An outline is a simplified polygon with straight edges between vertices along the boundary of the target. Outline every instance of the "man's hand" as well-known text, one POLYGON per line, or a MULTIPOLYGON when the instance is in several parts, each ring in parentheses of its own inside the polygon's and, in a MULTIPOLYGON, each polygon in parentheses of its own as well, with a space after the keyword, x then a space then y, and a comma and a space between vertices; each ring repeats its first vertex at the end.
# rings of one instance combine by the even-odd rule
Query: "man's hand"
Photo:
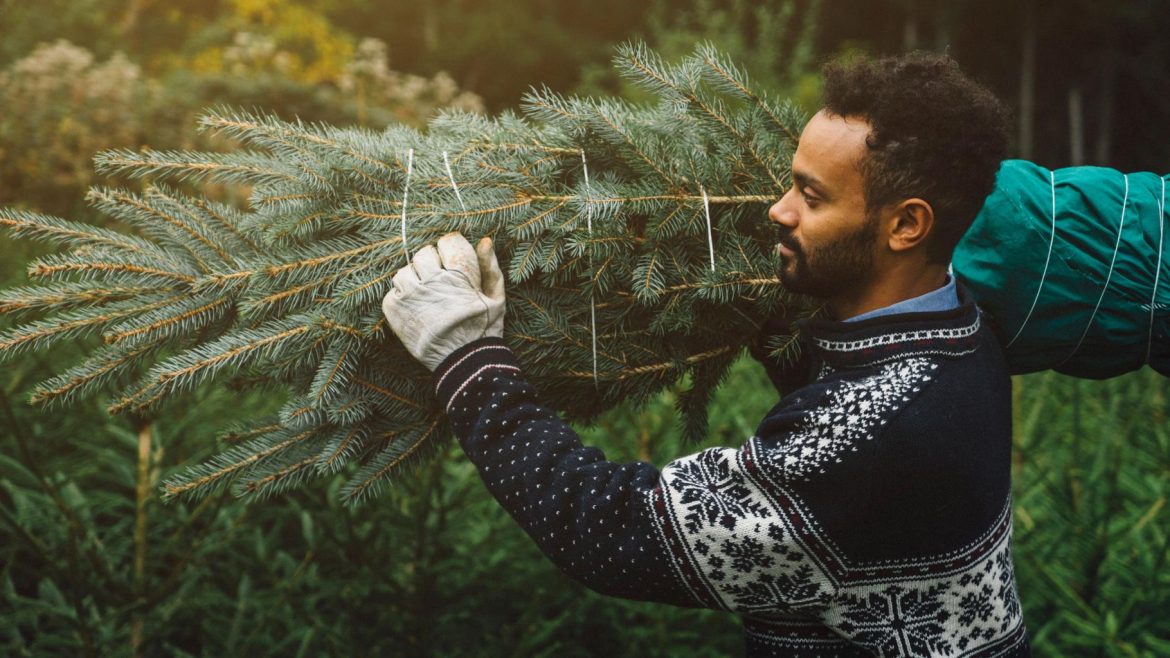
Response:
POLYGON ((411 263, 398 271, 393 279, 393 287, 383 299, 382 308, 390 326, 410 353, 432 371, 451 353, 470 342, 487 336, 502 337, 505 300, 503 276, 489 238, 485 236, 474 249, 460 233, 452 232, 440 238, 436 247, 428 246, 417 252, 411 263))

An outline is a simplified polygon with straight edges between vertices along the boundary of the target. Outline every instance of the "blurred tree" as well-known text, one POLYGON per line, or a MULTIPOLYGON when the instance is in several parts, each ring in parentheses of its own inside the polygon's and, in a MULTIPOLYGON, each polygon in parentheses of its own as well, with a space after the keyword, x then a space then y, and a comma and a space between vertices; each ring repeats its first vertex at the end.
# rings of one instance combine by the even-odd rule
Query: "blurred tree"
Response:
POLYGON ((5 29, 5 39, 0 40, 0 67, 27 56, 39 43, 62 40, 81 45, 88 50, 96 52, 98 58, 108 57, 114 50, 109 46, 116 41, 116 36, 109 23, 109 17, 115 4, 114 0, 47 0, 43 2, 29 2, 22 0, 0 0, 0 24, 9 28, 16 25, 20 29, 5 29))
POLYGON ((1148 370, 1100 382, 1064 378, 1052 372, 1026 376, 1019 387, 1015 433, 1017 473, 1014 498, 1016 511, 1015 545, 1020 592, 1037 656, 1170 656, 1170 620, 1160 612, 1170 607, 1170 525, 1166 522, 1165 497, 1170 489, 1170 433, 1167 413, 1170 381, 1148 370))
MULTIPOLYGON (((742 0, 691 0, 683 5, 665 0, 654 0, 646 19, 646 41, 668 61, 678 60, 689 54, 697 43, 708 42, 715 44, 742 67, 760 89, 787 99, 808 110, 814 110, 819 99, 819 78, 814 72, 814 48, 822 7, 820 0, 764 0, 757 2, 742 0)), ((612 68, 595 62, 582 68, 582 80, 575 92, 582 94, 618 94, 628 98, 649 100, 649 94, 617 76, 612 68)))
POLYGON ((823 13, 816 52, 826 54, 855 47, 875 52, 899 52, 911 46, 949 52, 968 70, 1015 104, 1020 114, 1019 154, 1052 168, 1073 164, 1074 142, 1080 139, 1086 163, 1131 170, 1161 171, 1170 157, 1170 69, 1170 42, 1163 37, 1170 31, 1170 0, 1106 3, 1089 0, 991 0, 975 3, 965 0, 841 0, 823 13), (1080 130, 1073 129, 1074 115, 1079 116, 1080 130))
POLYGON ((492 112, 515 105, 530 86, 538 83, 563 92, 574 88, 584 64, 609 60, 613 44, 628 38, 642 27, 651 0, 599 0, 589 3, 567 3, 554 0, 433 0, 417 3, 352 0, 333 14, 339 26, 384 40, 389 46, 392 65, 401 70, 432 75, 441 70, 451 71, 460 85, 481 95, 492 112))

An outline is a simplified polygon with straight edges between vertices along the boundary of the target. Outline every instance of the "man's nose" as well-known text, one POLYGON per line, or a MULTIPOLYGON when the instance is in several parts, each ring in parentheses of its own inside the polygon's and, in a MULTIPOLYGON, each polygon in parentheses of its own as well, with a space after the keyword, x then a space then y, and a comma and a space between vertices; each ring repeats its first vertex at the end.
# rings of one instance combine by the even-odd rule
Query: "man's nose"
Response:
POLYGON ((778 224, 791 227, 795 226, 797 219, 797 214, 791 203, 791 197, 794 190, 790 188, 780 199, 769 208, 768 215, 769 221, 778 224))

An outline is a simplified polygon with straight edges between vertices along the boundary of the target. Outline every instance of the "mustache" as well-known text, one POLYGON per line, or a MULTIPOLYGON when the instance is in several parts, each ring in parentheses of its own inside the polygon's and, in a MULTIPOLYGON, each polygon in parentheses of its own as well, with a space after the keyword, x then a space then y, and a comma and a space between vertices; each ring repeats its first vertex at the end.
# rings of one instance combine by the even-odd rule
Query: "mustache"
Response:
POLYGON ((776 233, 776 240, 795 253, 798 254, 802 253, 801 245, 793 236, 791 230, 779 229, 776 233))

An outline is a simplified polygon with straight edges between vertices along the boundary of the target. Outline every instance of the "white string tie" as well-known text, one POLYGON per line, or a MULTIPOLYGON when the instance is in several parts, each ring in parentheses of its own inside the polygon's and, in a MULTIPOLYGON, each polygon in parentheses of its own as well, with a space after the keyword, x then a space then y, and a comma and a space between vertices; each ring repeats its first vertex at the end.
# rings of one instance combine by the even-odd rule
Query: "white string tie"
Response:
POLYGON ((460 193, 458 186, 454 177, 448 157, 448 152, 443 150, 442 154, 447 174, 451 183, 458 201, 464 213, 468 212, 460 193))
MULTIPOLYGON (((593 380, 596 389, 598 383, 598 358, 595 299, 594 294, 591 290, 591 321, 592 363, 593 380)), ((580 151, 582 162, 586 196, 592 197, 589 179, 588 168, 584 150, 580 151)), ((585 205, 585 213, 587 221, 588 236, 592 239, 592 207, 587 199, 585 205)), ((592 269, 592 249, 590 249, 589 257, 590 269, 592 269)))
POLYGON ((1090 318, 1075 348, 1064 361, 1066 361, 1077 353, 1092 326, 1098 311, 1111 282, 1111 278, 1115 268, 1116 260, 1122 239, 1127 207, 1129 191, 1128 175, 1123 175, 1125 190, 1123 200, 1121 216, 1118 231, 1118 235, 1106 280, 1096 305, 1090 318))
POLYGON ((1155 314, 1157 309, 1157 297, 1160 273, 1162 268, 1162 258, 1166 220, 1165 216, 1166 184, 1166 178, 1161 179, 1161 199, 1159 205, 1159 243, 1158 254, 1155 264, 1155 275, 1150 307, 1150 318, 1147 348, 1145 363, 1149 363, 1152 349, 1155 314))
POLYGON ((1010 348, 1022 333, 1026 325, 1034 312, 1042 291, 1051 260, 1052 253, 1055 240, 1056 228, 1056 203, 1055 176, 1053 171, 1050 171, 1050 175, 1052 206, 1051 214, 1052 226, 1048 254, 1041 277, 1040 283, 1031 307, 1026 315, 1024 320, 1011 340, 1007 344, 1006 348, 1010 348))
POLYGON ((713 245, 712 223, 709 200, 708 196, 704 189, 700 184, 700 190, 702 195, 706 220, 708 246, 709 248, 710 268, 713 273, 715 272, 715 257, 713 245))
POLYGON ((407 265, 410 263, 411 257, 407 244, 406 219, 407 221, 407 205, 409 189, 413 166, 413 147, 408 152, 408 161, 406 179, 403 194, 401 225, 401 233, 403 249, 406 256, 407 265))

